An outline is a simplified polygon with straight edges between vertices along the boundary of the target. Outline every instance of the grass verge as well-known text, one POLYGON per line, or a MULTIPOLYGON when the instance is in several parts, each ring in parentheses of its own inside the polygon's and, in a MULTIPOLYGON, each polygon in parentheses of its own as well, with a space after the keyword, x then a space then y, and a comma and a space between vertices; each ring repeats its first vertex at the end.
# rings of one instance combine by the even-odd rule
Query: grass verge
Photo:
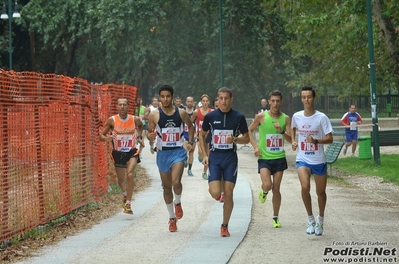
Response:
POLYGON ((398 155, 396 154, 380 154, 380 165, 376 165, 373 159, 362 160, 355 158, 349 158, 338 159, 334 164, 334 168, 340 170, 343 174, 348 175, 357 175, 376 176, 382 178, 387 181, 399 185, 399 179, 398 170, 399 172, 398 155))

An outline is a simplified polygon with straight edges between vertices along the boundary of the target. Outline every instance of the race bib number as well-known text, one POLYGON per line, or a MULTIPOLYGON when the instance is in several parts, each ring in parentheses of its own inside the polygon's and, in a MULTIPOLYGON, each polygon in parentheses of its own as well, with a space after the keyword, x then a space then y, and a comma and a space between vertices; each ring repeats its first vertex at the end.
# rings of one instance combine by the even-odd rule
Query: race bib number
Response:
POLYGON ((307 152, 311 152, 318 151, 318 144, 316 144, 308 142, 301 142, 301 150, 307 152))
POLYGON ((214 148, 219 149, 232 149, 233 147, 233 143, 229 144, 227 142, 227 136, 233 134, 233 130, 214 130, 213 139, 213 144, 214 148))
POLYGON ((117 150, 123 152, 129 152, 133 147, 133 135, 117 135, 116 140, 117 146, 117 150))
POLYGON ((172 128, 162 128, 162 146, 165 147, 176 147, 181 146, 180 137, 180 129, 175 127, 170 127, 172 128))
POLYGON ((357 127, 354 125, 357 125, 357 122, 350 122, 350 130, 357 130, 357 127))
POLYGON ((266 137, 266 147, 267 151, 274 152, 278 152, 283 151, 283 135, 279 134, 267 134, 266 137))
POLYGON ((184 131, 187 132, 188 132, 188 128, 187 124, 184 124, 184 131))

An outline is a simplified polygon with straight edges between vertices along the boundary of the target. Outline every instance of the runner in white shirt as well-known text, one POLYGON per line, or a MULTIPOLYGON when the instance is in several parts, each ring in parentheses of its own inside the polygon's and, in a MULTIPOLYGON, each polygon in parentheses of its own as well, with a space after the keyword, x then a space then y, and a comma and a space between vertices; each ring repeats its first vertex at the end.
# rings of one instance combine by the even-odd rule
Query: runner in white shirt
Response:
POLYGON ((292 130, 292 150, 297 150, 296 165, 301 186, 302 199, 308 214, 308 221, 307 234, 323 235, 323 227, 324 213, 326 204, 327 196, 325 191, 327 182, 327 167, 323 144, 329 144, 333 142, 332 127, 329 119, 325 114, 314 109, 314 104, 316 95, 314 88, 305 86, 301 90, 301 99, 304 106, 304 110, 298 112, 293 115, 291 124, 292 130), (318 197, 319 214, 316 222, 313 215, 310 192, 310 174, 314 174, 316 189, 316 193, 318 197), (296 140, 296 133, 298 130, 298 140, 296 140))
MULTIPOLYGON (((151 103, 147 109, 146 107, 145 116, 144 114, 145 118, 144 120, 148 120, 148 117, 150 113, 158 109, 159 105, 158 99, 157 97, 153 97, 151 103)), ((150 151, 153 155, 157 150, 157 149, 158 148, 154 147, 154 143, 156 147, 156 145, 157 137, 156 139, 155 137, 154 142, 150 142, 150 151)), ((147 126, 148 128, 148 123, 147 126)), ((147 128, 146 129, 147 131, 147 128)))

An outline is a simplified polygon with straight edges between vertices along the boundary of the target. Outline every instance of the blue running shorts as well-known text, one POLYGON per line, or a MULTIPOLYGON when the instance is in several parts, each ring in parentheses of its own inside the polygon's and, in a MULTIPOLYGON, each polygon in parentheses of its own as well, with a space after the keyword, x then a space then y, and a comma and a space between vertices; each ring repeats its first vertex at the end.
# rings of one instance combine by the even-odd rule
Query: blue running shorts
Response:
POLYGON ((347 130, 345 133, 346 138, 346 142, 348 142, 357 141, 358 139, 358 130, 347 130))
POLYGON ((231 182, 235 184, 237 179, 238 169, 238 158, 236 152, 214 152, 212 151, 209 156, 209 171, 208 182, 215 181, 215 180, 220 181, 223 177, 223 180, 231 182))
POLYGON ((178 162, 182 162, 183 163, 186 159, 186 150, 183 148, 176 148, 178 149, 166 150, 158 150, 157 153, 156 163, 160 171, 165 173, 171 171, 173 165, 178 162))
POLYGON ((327 163, 315 164, 308 164, 304 162, 300 161, 297 161, 296 164, 296 168, 298 168, 304 166, 310 168, 311 172, 311 174, 316 174, 314 175, 322 176, 326 175, 327 171, 327 163))

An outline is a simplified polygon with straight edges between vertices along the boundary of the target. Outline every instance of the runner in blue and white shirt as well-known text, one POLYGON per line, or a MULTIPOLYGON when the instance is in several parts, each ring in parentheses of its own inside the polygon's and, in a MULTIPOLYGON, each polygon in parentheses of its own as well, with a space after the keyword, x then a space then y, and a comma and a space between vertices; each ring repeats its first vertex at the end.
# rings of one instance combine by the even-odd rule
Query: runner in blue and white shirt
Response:
POLYGON ((226 237, 230 236, 228 229, 228 225, 233 208, 233 192, 237 178, 238 165, 237 148, 237 144, 245 144, 249 143, 249 139, 247 123, 244 115, 237 111, 232 109, 231 105, 233 98, 231 90, 227 87, 223 87, 218 90, 219 109, 208 113, 204 118, 199 138, 200 146, 202 153, 206 154, 206 138, 208 133, 211 133, 210 156, 204 155, 203 162, 204 165, 209 165, 209 174, 208 181, 210 194, 215 200, 219 200, 222 192, 220 183, 223 177, 224 200, 223 213, 223 219, 220 236, 226 237), (241 137, 237 137, 241 134, 241 137))

